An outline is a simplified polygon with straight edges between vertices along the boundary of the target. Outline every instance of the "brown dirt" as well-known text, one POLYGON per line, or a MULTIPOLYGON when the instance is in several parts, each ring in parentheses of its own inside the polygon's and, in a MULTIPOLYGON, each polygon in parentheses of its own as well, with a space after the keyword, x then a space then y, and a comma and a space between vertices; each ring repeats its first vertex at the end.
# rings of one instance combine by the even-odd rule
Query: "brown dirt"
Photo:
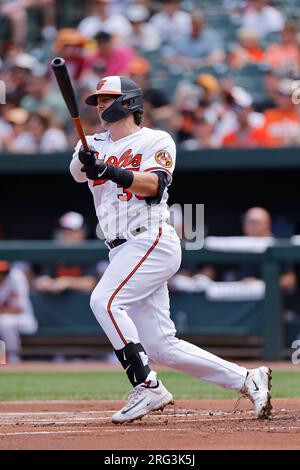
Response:
POLYGON ((83 449, 128 450, 223 449, 300 449, 300 400, 273 400, 273 413, 269 420, 259 421, 254 416, 251 403, 243 400, 235 414, 232 411, 234 404, 232 400, 178 400, 174 406, 169 406, 162 412, 155 412, 143 418, 143 420, 123 425, 112 425, 111 414, 121 406, 121 402, 112 401, 24 402, 0 402, 0 449, 83 449))

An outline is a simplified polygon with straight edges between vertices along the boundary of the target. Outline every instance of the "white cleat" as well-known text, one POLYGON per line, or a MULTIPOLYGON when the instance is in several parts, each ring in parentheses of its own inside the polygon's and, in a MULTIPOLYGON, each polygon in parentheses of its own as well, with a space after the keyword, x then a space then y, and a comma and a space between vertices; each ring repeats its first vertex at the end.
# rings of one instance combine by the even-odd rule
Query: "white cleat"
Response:
POLYGON ((250 369, 248 372, 243 389, 241 391, 242 395, 246 396, 254 404, 255 408, 256 417, 260 419, 265 419, 269 418, 272 407, 271 402, 271 398, 270 391, 272 386, 271 385, 272 373, 271 369, 263 366, 255 369, 250 369))
POLYGON ((142 417, 152 411, 163 409, 166 405, 174 403, 172 395, 159 380, 157 387, 148 387, 141 384, 133 389, 128 395, 126 404, 121 410, 113 414, 112 419, 112 423, 120 423, 129 422, 142 417))

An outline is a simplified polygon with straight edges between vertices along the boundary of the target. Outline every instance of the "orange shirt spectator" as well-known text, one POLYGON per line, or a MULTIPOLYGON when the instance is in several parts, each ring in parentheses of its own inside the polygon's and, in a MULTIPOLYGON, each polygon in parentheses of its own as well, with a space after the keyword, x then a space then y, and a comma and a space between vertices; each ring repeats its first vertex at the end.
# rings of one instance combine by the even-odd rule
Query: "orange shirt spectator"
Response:
POLYGON ((223 139, 222 143, 222 147, 241 148, 251 148, 255 147, 264 146, 265 141, 267 141, 268 137, 264 129, 260 128, 253 128, 249 127, 244 130, 238 130, 227 135, 223 139))
POLYGON ((277 86, 277 95, 275 95, 276 107, 271 109, 267 109, 264 113, 265 119, 263 130, 267 139, 264 144, 270 147, 299 145, 300 139, 299 140, 300 130, 300 118, 297 106, 292 102, 293 84, 293 80, 287 79, 281 79, 277 86))
POLYGON ((273 44, 269 46, 265 53, 265 62, 269 64, 272 68, 281 70, 289 73, 298 74, 300 70, 300 53, 298 44, 297 39, 297 28, 295 24, 291 22, 287 22, 284 29, 281 34, 281 43, 277 44, 273 44))
POLYGON ((262 62, 264 59, 264 52, 260 45, 260 40, 258 36, 255 31, 249 30, 244 28, 240 28, 237 32, 237 36, 239 40, 239 43, 233 47, 228 59, 230 67, 235 68, 241 68, 250 63, 254 63, 254 64, 262 62))
POLYGON ((264 133, 266 138, 265 145, 272 147, 277 147, 291 145, 298 142, 299 138, 300 128, 300 120, 294 108, 287 110, 279 108, 265 110, 264 114, 266 119, 264 127, 264 133))

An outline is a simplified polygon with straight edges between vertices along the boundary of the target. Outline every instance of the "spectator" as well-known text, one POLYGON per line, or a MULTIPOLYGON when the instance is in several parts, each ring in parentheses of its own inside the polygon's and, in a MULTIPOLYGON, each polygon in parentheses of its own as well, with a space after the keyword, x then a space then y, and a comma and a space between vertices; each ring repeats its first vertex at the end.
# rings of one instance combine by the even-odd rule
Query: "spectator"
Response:
POLYGON ((256 32, 258 36, 262 39, 266 38, 270 33, 282 31, 284 27, 285 19, 283 14, 278 9, 274 7, 269 5, 269 0, 248 0, 248 6, 245 11, 242 17, 242 25, 244 28, 252 30, 256 32))
POLYGON ((130 63, 127 72, 128 76, 138 84, 143 91, 144 99, 144 112, 143 119, 144 125, 149 125, 146 123, 151 123, 151 125, 160 125, 165 128, 168 128, 168 123, 172 116, 174 111, 164 91, 160 89, 151 86, 150 75, 151 65, 149 61, 142 57, 135 57, 130 63))
POLYGON ((134 51, 131 47, 120 45, 116 45, 113 36, 105 31, 100 31, 95 37, 97 44, 97 52, 91 56, 87 58, 87 62, 90 68, 97 67, 98 72, 103 76, 120 75, 126 73, 130 63, 135 55, 134 51))
POLYGON ((225 60, 225 55, 222 47, 220 38, 217 32, 205 27, 204 16, 200 10, 194 10, 191 16, 191 32, 185 35, 176 36, 170 43, 170 47, 166 54, 166 59, 168 63, 181 67, 182 70, 190 70, 196 68, 211 66, 215 65, 225 60))
MULTIPOLYGON (((63 263, 63 262, 50 268, 48 267, 42 269, 47 272, 35 279, 34 286, 38 291, 53 294, 59 294, 65 291, 70 290, 82 292, 91 292, 98 281, 95 267, 83 267, 75 263, 63 263)), ((55 233, 54 238, 60 243, 67 245, 77 245, 81 243, 86 239, 87 231, 82 214, 75 212, 67 212, 60 217, 58 227, 55 233)))
POLYGON ((283 30, 280 35, 282 41, 278 44, 271 44, 266 51, 264 61, 272 68, 282 72, 283 74, 293 76, 299 76, 300 72, 300 55, 299 46, 297 38, 298 29, 295 23, 290 21, 286 22, 283 30))
POLYGON ((19 362, 20 346, 21 348, 20 334, 34 334, 37 329, 37 324, 29 297, 29 286, 25 274, 17 268, 12 268, 7 261, 2 260, 0 263, 0 338, 5 342, 8 362, 12 363, 19 362))
POLYGON ((7 150, 11 152, 22 153, 49 153, 62 151, 66 151, 68 148, 68 141, 62 129, 51 125, 51 114, 43 112, 35 113, 31 113, 26 123, 22 121, 23 116, 21 115, 21 111, 26 112, 24 109, 13 110, 16 117, 18 110, 20 121, 16 121, 15 130, 15 138, 7 143, 7 150), (19 125, 24 126, 25 123, 24 131, 20 132, 17 127, 19 125))
MULTIPOLYGON (((221 96, 223 103, 223 110, 221 105, 220 108, 220 116, 215 128, 216 138, 221 145, 225 136, 237 132, 240 128, 242 118, 242 114, 247 114, 247 123, 249 127, 248 129, 250 132, 250 128, 258 129, 263 127, 265 119, 262 113, 254 112, 252 109, 252 97, 246 90, 241 87, 232 85, 232 83, 223 82, 222 87, 221 96), (243 108, 249 109, 243 113, 243 108), (237 113, 238 109, 240 111, 239 118, 237 113)), ((257 136, 253 136, 254 140, 258 138, 257 136)), ((262 139, 261 133, 258 139, 262 139)))
POLYGON ((242 92, 237 87, 233 90, 234 102, 231 108, 234 111, 236 119, 236 129, 224 136, 222 141, 221 146, 226 147, 244 148, 255 147, 263 145, 265 136, 262 131, 262 126, 257 126, 256 123, 251 120, 251 113, 253 112, 252 103, 252 99, 250 95, 242 92))
POLYGON ((161 34, 159 30, 152 24, 148 22, 149 16, 149 10, 145 6, 141 5, 131 5, 126 11, 127 16, 131 24, 132 28, 132 32, 126 43, 141 53, 155 51, 159 49, 161 44, 161 34))
POLYGON ((161 5, 162 11, 159 12, 153 15, 150 22, 160 33, 163 40, 168 42, 178 37, 179 33, 180 37, 185 36, 190 34, 191 30, 191 19, 190 14, 184 11, 180 7, 180 0, 162 0, 161 5))
MULTIPOLYGON (((253 237, 272 237, 272 220, 268 211, 261 207, 252 207, 246 211, 242 219, 242 228, 244 236, 253 237)), ((289 266, 285 266, 284 270, 280 277, 280 286, 285 292, 293 291, 296 286, 296 277, 293 269, 289 266)), ((256 265, 242 265, 239 274, 239 278, 245 282, 250 282, 253 280, 261 278, 260 268, 256 265)))
MULTIPOLYGON (((19 138, 25 131, 29 116, 28 112, 21 108, 13 108, 6 111, 4 115, 7 125, 9 126, 8 131, 0 140, 2 150, 9 152, 19 151, 15 147, 15 143, 18 142, 19 138)), ((20 148, 23 153, 25 151, 23 147, 20 148)))
POLYGON ((208 110, 203 113, 201 117, 195 117, 195 125, 193 131, 194 138, 183 141, 182 148, 189 150, 194 150, 208 148, 216 148, 219 146, 217 141, 215 137, 214 129, 217 121, 217 117, 216 113, 212 110, 208 110))
POLYGON ((125 15, 118 13, 110 14, 109 8, 110 4, 110 0, 92 0, 92 4, 95 12, 93 15, 83 19, 79 24, 77 30, 84 36, 88 38, 94 38, 99 31, 104 31, 116 37, 121 42, 127 39, 131 33, 131 25, 125 15))
POLYGON ((258 64, 264 60, 264 52, 260 45, 260 39, 256 32, 251 30, 248 30, 244 28, 240 28, 237 32, 239 43, 233 47, 228 59, 229 64, 230 68, 234 68, 237 69, 242 68, 248 64, 258 64))
POLYGON ((84 47, 86 43, 86 38, 81 35, 76 29, 70 28, 64 28, 59 31, 55 41, 53 45, 53 49, 57 55, 61 56, 67 61, 68 65, 68 70, 70 75, 72 79, 76 80, 80 79, 82 73, 84 69, 85 64, 84 53, 84 47))
POLYGON ((7 86, 6 85, 7 96, 9 97, 9 101, 14 103, 15 106, 19 106, 21 100, 26 92, 27 85, 31 78, 32 74, 37 68, 39 65, 37 59, 30 54, 23 52, 18 48, 12 48, 9 54, 7 54, 4 64, 5 75, 3 78, 7 86))
POLYGON ((263 130, 265 137, 264 145, 270 147, 282 147, 286 146, 299 145, 300 141, 299 137, 300 133, 300 123, 299 110, 297 105, 293 103, 292 99, 293 87, 293 80, 287 79, 282 79, 277 83, 276 108, 268 109, 264 112, 265 120, 263 130))
POLYGON ((0 5, 0 14, 6 17, 10 21, 12 28, 13 42, 23 45, 26 40, 28 32, 28 19, 27 12, 28 8, 38 8, 42 11, 44 19, 44 27, 43 32, 46 37, 49 37, 50 30, 51 28, 51 33, 54 29, 55 15, 55 4, 54 0, 1 0, 0 5))
POLYGON ((32 74, 26 85, 26 90, 20 103, 21 107, 30 113, 35 112, 42 108, 50 108, 56 119, 62 124, 67 124, 70 120, 69 112, 57 89, 57 85, 50 85, 46 74, 32 74))
POLYGON ((282 79, 281 73, 266 64, 261 64, 259 67, 262 74, 263 80, 263 87, 264 97, 259 101, 255 103, 255 110, 258 112, 263 112, 267 109, 270 109, 276 107, 277 90, 279 81, 282 79))
POLYGON ((188 141, 183 145, 187 149, 194 149, 203 147, 196 136, 195 131, 196 125, 201 135, 201 130, 202 124, 205 126, 210 122, 214 114, 218 120, 218 113, 216 107, 220 90, 220 86, 218 81, 213 75, 206 73, 201 73, 197 75, 194 85, 188 81, 180 81, 176 89, 175 94, 174 103, 179 114, 174 116, 176 123, 176 136, 178 142, 188 141), (202 118, 206 111, 208 112, 203 120, 202 118))

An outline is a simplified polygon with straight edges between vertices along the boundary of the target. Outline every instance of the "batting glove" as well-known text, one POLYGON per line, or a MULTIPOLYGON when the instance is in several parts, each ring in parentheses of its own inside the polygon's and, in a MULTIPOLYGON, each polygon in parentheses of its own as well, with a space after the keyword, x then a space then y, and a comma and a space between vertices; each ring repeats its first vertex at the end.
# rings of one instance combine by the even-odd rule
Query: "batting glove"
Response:
POLYGON ((86 173, 87 178, 91 180, 108 179, 110 178, 106 177, 105 177, 108 167, 108 165, 101 160, 95 159, 94 163, 91 165, 84 165, 81 169, 82 172, 86 173))
POLYGON ((94 165, 96 161, 96 150, 93 148, 95 147, 89 147, 89 151, 88 152, 84 151, 83 147, 81 145, 80 151, 79 149, 78 157, 82 164, 86 167, 94 165))

